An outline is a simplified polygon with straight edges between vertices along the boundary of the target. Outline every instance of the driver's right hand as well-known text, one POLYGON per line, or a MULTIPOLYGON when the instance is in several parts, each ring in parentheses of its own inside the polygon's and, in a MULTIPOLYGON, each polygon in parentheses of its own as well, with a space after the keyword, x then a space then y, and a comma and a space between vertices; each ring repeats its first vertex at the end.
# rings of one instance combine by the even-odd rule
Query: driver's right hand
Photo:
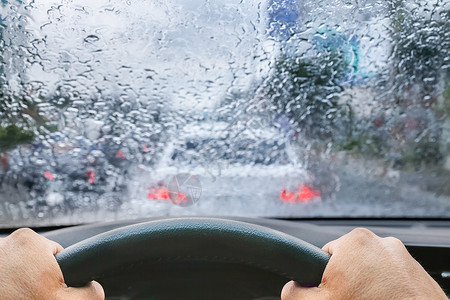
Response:
POLYGON ((312 300, 371 300, 402 299, 447 300, 446 295, 437 283, 409 253, 401 241, 393 237, 381 238, 366 229, 356 229, 334 241, 329 243, 322 248, 332 256, 324 272, 321 284, 317 287, 308 288, 300 286, 292 281, 286 284, 282 291, 281 300, 303 299, 312 300))

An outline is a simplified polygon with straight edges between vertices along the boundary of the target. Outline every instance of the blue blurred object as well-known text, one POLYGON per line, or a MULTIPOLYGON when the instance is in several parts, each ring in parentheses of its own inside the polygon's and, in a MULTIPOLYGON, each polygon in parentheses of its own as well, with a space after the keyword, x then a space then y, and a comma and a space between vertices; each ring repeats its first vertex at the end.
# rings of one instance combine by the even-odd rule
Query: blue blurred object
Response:
POLYGON ((331 51, 340 53, 343 57, 345 61, 349 66, 351 68, 350 72, 357 72, 360 58, 359 49, 359 45, 360 43, 355 34, 350 36, 346 34, 335 30, 327 26, 322 26, 324 27, 319 28, 313 38, 314 43, 318 49, 331 51))
POLYGON ((344 60, 346 67, 346 75, 343 81, 355 85, 359 85, 364 83, 364 79, 368 77, 362 73, 359 67, 360 59, 360 42, 356 34, 350 34, 343 32, 339 32, 325 25, 318 29, 314 35, 312 41, 317 50, 322 52, 327 51, 333 53, 338 53, 344 60))
POLYGON ((295 26, 299 17, 298 6, 298 1, 294 0, 270 0, 268 6, 269 20, 269 35, 273 37, 277 38, 281 40, 286 40, 295 33, 295 26))
MULTIPOLYGON (((365 83, 365 79, 369 77, 360 67, 360 41, 357 35, 348 32, 338 31, 325 24, 316 30, 310 41, 316 50, 320 52, 327 52, 336 53, 343 57, 347 66, 345 71, 347 75, 343 78, 343 82, 353 85, 361 85, 365 83)), ((269 25, 268 32, 271 37, 281 42, 286 42, 300 30, 299 21, 301 15, 299 9, 301 6, 298 0, 270 0, 268 4, 269 25)), ((288 53, 290 49, 285 49, 288 53)))

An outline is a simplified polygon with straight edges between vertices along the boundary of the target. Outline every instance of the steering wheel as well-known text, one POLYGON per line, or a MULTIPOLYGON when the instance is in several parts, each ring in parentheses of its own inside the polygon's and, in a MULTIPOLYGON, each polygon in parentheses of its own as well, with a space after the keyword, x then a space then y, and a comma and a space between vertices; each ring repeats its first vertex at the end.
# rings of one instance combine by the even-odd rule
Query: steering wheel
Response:
POLYGON ((178 218, 172 219, 152 221, 123 227, 94 236, 68 247, 55 256, 63 273, 66 283, 70 286, 82 286, 92 280, 96 280, 102 283, 103 278, 109 278, 119 275, 130 276, 136 266, 146 266, 144 270, 154 270, 153 266, 176 263, 179 268, 195 269, 198 263, 209 264, 231 265, 250 268, 272 273, 282 277, 286 280, 290 279, 306 286, 316 286, 320 283, 323 272, 329 260, 329 254, 318 248, 304 241, 278 231, 249 223, 212 218, 178 218))

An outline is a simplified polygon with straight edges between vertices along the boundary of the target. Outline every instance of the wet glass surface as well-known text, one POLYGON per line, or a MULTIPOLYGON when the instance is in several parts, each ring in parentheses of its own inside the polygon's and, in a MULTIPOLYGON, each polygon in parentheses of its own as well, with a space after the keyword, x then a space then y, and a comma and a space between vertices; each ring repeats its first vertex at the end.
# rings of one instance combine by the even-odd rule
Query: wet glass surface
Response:
POLYGON ((172 215, 221 215, 289 217, 450 217, 450 1, 310 1, 282 0, 256 1, 50 1, 3 1, 0 9, 0 226, 61 225, 107 220, 172 215))

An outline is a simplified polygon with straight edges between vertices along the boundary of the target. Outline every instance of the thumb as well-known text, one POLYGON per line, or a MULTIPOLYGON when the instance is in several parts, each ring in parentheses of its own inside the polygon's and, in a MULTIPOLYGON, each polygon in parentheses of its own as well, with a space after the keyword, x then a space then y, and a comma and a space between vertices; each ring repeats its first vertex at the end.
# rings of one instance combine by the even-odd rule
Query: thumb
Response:
POLYGON ((303 287, 294 281, 289 281, 283 288, 281 294, 281 300, 300 300, 304 299, 311 300, 318 300, 325 299, 323 293, 324 291, 317 287, 303 287))
POLYGON ((70 287, 67 288, 66 291, 67 292, 64 298, 61 299, 66 300, 104 300, 105 298, 105 294, 103 288, 99 283, 95 281, 91 281, 91 282, 86 285, 86 286, 78 288, 70 287))

